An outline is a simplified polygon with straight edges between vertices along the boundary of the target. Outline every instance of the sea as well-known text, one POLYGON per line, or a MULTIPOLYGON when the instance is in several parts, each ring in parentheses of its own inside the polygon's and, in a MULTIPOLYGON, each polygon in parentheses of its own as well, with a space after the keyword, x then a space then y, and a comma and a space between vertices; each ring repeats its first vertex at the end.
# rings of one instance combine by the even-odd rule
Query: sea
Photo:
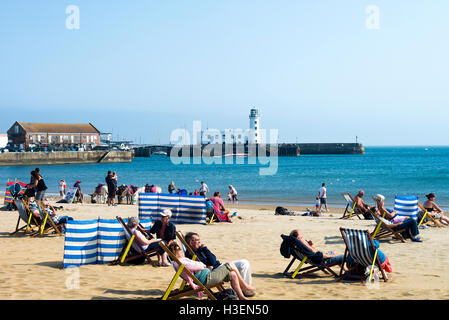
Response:
MULTIPOLYGON (((228 186, 233 185, 238 193, 240 203, 275 204, 280 206, 299 205, 314 207, 317 194, 323 182, 327 188, 328 205, 343 206, 347 205, 341 194, 348 192, 353 196, 362 188, 365 192, 366 202, 373 204, 372 195, 381 194, 386 197, 386 204, 392 206, 395 196, 408 195, 417 195, 421 203, 426 200, 425 195, 431 192, 436 193, 436 203, 445 210, 449 209, 449 147, 424 146, 406 147, 365 147, 365 154, 353 155, 302 155, 298 157, 284 157, 260 159, 237 158, 229 159, 220 158, 198 159, 183 159, 186 163, 179 164, 179 158, 174 160, 169 157, 161 155, 134 159, 129 163, 74 164, 60 165, 38 165, 48 187, 47 195, 58 195, 58 181, 63 178, 70 187, 79 179, 84 194, 91 194, 99 183, 105 183, 105 178, 108 170, 117 172, 119 184, 142 186, 146 184, 161 186, 164 193, 170 182, 174 181, 177 188, 193 192, 200 187, 200 182, 204 181, 208 186, 211 194, 219 190, 223 198, 227 200, 228 186), (260 174, 270 166, 272 172, 268 174, 260 174)), ((7 181, 16 179, 28 183, 30 179, 30 172, 37 166, 10 166, 0 168, 0 180, 6 188, 7 181)))

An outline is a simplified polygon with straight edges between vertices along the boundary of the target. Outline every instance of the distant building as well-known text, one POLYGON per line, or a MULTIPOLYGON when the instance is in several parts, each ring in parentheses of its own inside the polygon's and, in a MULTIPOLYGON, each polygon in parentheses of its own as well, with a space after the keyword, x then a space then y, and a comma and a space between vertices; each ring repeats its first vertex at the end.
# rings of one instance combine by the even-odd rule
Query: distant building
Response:
POLYGON ((215 129, 208 129, 201 132, 201 143, 204 144, 225 143, 232 144, 242 144, 251 143, 260 144, 260 114, 258 109, 252 108, 250 111, 249 120, 250 118, 249 128, 244 130, 232 129, 219 130, 215 129))
POLYGON ((8 135, 6 134, 0 134, 0 148, 3 148, 7 146, 8 140, 8 135))
POLYGON ((258 144, 260 143, 260 113, 258 109, 254 108, 250 109, 250 113, 249 117, 250 121, 249 128, 250 128, 249 143, 253 143, 258 144))
POLYGON ((16 147, 20 147, 26 149, 33 145, 38 146, 48 145, 59 146, 75 146, 75 145, 84 147, 91 146, 91 147, 98 146, 100 142, 100 131, 91 124, 72 124, 50 123, 34 123, 18 122, 16 121, 7 132, 9 144, 16 147))

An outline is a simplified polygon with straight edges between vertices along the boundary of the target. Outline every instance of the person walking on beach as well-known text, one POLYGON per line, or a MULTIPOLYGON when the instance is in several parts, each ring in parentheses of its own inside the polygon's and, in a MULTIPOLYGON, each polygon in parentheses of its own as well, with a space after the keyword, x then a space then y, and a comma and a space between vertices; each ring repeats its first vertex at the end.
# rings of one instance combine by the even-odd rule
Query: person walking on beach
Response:
POLYGON ((200 194, 203 193, 203 195, 207 197, 207 193, 209 192, 209 189, 207 185, 204 181, 201 181, 201 185, 199 189, 200 194))
POLYGON ((62 197, 64 197, 66 192, 66 181, 65 183, 64 179, 61 179, 58 185, 59 185, 59 190, 61 198, 62 197))
POLYGON ((325 206, 326 212, 328 212, 329 211, 327 205, 327 190, 325 186, 325 183, 322 183, 322 185, 320 189, 319 188, 318 196, 320 200, 320 212, 323 205, 325 206))
POLYGON ((238 203, 238 198, 236 189, 231 185, 228 186, 230 190, 229 192, 230 200, 232 200, 233 203, 236 202, 238 203))
POLYGON ((116 190, 117 188, 115 182, 116 184, 116 180, 113 179, 113 175, 111 171, 108 171, 105 181, 107 185, 108 191, 108 195, 107 202, 108 206, 116 206, 115 202, 116 190))

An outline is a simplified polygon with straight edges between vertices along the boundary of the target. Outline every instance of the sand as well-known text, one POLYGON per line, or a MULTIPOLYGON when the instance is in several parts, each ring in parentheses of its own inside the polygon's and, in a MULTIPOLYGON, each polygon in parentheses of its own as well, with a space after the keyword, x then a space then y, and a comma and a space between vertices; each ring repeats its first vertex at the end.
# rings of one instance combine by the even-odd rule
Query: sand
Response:
MULTIPOLYGON (((253 284, 257 289, 256 299, 273 300, 346 299, 449 299, 449 275, 446 270, 449 259, 449 228, 430 228, 420 231, 423 243, 403 242, 395 240, 381 241, 381 249, 389 257, 393 270, 387 283, 381 282, 373 286, 366 286, 358 282, 340 282, 321 272, 312 276, 295 279, 286 278, 281 274, 290 261, 280 255, 281 234, 288 234, 293 228, 300 228, 308 240, 312 239, 316 247, 324 251, 333 250, 343 254, 344 244, 339 231, 339 226, 373 230, 374 222, 356 219, 340 220, 343 208, 331 208, 325 217, 274 216, 274 205, 232 205, 238 215, 231 224, 193 225, 178 225, 177 229, 183 232, 194 231, 199 233, 201 239, 216 255, 221 262, 245 258, 250 261, 253 274, 253 284)), ((165 291, 174 274, 172 267, 152 267, 148 264, 119 266, 97 265, 82 266, 75 269, 62 269, 64 238, 55 235, 33 238, 20 234, 12 236, 8 233, 15 231, 18 215, 17 211, 1 211, 0 240, 0 299, 88 299, 158 299, 165 291), (72 280, 76 276, 79 272, 79 287, 72 280)), ((107 218, 138 216, 138 205, 120 205, 113 208, 103 204, 87 204, 61 204, 65 207, 61 213, 82 221, 98 217, 107 218)), ((287 207, 298 212, 303 212, 304 208, 287 207)))

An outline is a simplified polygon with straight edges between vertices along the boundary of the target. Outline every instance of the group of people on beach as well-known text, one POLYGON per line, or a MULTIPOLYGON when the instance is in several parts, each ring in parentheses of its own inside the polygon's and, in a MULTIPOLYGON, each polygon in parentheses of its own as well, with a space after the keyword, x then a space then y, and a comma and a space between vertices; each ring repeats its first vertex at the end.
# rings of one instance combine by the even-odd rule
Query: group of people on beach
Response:
MULTIPOLYGON (((189 232, 184 236, 185 241, 193 251, 198 260, 192 260, 193 258, 189 251, 184 252, 181 245, 176 240, 176 226, 170 221, 172 214, 171 210, 165 208, 160 214, 160 220, 157 220, 150 229, 143 229, 139 228, 139 221, 137 217, 131 217, 128 219, 127 226, 143 250, 150 252, 157 252, 158 261, 152 265, 164 267, 172 265, 168 261, 168 255, 159 244, 162 241, 166 244, 171 252, 200 282, 206 286, 212 285, 224 281, 230 282, 231 286, 235 291, 239 299, 244 300, 255 295, 255 287, 252 286, 251 266, 248 260, 244 259, 237 260, 230 262, 221 263, 205 244, 200 242, 199 234, 195 232, 189 232)), ((199 288, 188 275, 184 270, 180 276, 187 281, 194 289, 199 288)), ((174 260, 173 267, 177 270, 181 267, 174 260)))

